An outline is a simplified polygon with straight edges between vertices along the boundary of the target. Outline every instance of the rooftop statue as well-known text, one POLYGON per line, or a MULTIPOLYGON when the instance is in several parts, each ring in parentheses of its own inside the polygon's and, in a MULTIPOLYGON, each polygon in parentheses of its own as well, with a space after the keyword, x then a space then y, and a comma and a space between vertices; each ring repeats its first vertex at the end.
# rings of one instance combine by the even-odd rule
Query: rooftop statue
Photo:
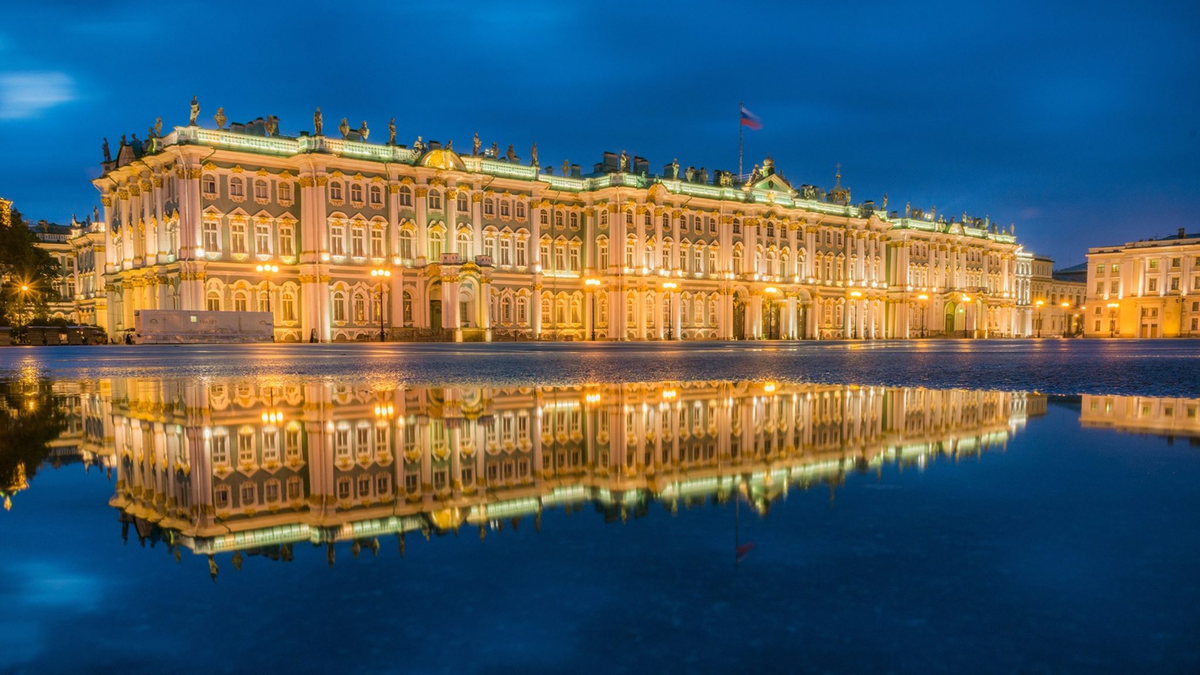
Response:
POLYGON ((276 136, 278 132, 278 117, 273 115, 268 115, 266 122, 266 132, 268 136, 276 136))
POLYGON ((197 97, 193 96, 190 106, 189 126, 196 126, 197 120, 200 110, 197 97))
POLYGON ((498 150, 498 146, 496 142, 493 142, 491 148, 491 158, 499 158, 498 150))
POLYGON ((370 132, 366 120, 362 120, 359 130, 359 134, 364 142, 368 140, 369 134, 370 132))
POLYGON ((538 143, 534 142, 531 148, 531 165, 535 167, 539 166, 537 144, 538 143))
POLYGON ((314 129, 314 136, 321 136, 323 132, 323 118, 320 107, 317 107, 314 113, 313 121, 314 129))
POLYGON ((452 152, 453 150, 453 140, 448 138, 445 148, 446 151, 452 152))
POLYGON ((886 212, 886 210, 888 203, 888 195, 886 191, 883 196, 882 203, 882 207, 886 212))
POLYGON ((679 176, 679 164, 677 158, 674 158, 671 165, 672 169, 672 179, 678 180, 679 176))
POLYGON ((625 150, 623 150, 619 158, 619 166, 618 168, 620 172, 624 172, 628 171, 629 162, 629 158, 625 150))
POLYGON ((163 126, 161 117, 157 117, 154 126, 155 132, 155 136, 161 137, 162 133, 162 126, 163 126))
POLYGON ((910 217, 912 212, 911 208, 911 204, 910 202, 906 202, 905 211, 905 218, 909 218, 910 217))
POLYGON ((699 182, 705 185, 708 181, 708 173, 705 167, 701 167, 699 174, 699 182))
POLYGON ((472 155, 475 156, 479 156, 481 144, 477 131, 473 136, 472 155))
POLYGON ((688 182, 693 182, 695 178, 696 172, 694 167, 688 166, 685 171, 685 180, 688 182))
POLYGON ((396 128, 395 119, 394 117, 390 119, 388 127, 389 135, 388 146, 396 146, 396 128))
POLYGON ((748 182, 752 185, 758 182, 762 177, 758 164, 755 164, 753 167, 749 177, 749 181, 748 182))
POLYGON ((156 137, 155 133, 154 128, 155 127, 152 126, 148 127, 148 131, 147 138, 149 139, 153 139, 156 137))
POLYGON ((425 145, 423 141, 422 136, 418 135, 417 139, 413 145, 414 150, 418 153, 424 153, 425 145))
POLYGON ((99 219, 99 214, 98 207, 94 206, 93 209, 93 222, 99 222, 100 218, 99 219))
POLYGON ((517 162, 518 158, 515 152, 514 148, 512 144, 510 144, 506 152, 506 160, 510 162, 517 162))
POLYGON ((348 137, 350 130, 347 120, 347 118, 343 117, 339 125, 338 129, 343 139, 345 139, 348 137))
POLYGON ((103 154, 104 162, 111 162, 111 154, 109 144, 106 136, 103 140, 102 149, 103 154))
POLYGON ((569 168, 569 161, 564 158, 562 165, 562 170, 563 176, 569 176, 570 173, 569 168))
POLYGON ((227 120, 227 118, 224 112, 223 107, 219 107, 216 114, 214 116, 214 121, 216 122, 218 130, 222 130, 227 120))

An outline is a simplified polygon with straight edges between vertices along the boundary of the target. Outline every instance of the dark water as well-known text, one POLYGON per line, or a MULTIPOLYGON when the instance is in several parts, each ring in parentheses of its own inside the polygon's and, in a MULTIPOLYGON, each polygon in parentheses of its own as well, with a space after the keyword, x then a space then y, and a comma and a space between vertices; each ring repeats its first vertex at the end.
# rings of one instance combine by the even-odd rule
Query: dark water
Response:
POLYGON ((0 351, 0 482, 10 509, 0 513, 0 672, 440 672, 1191 673, 1200 670, 1200 386, 1196 343, 1046 342, 739 349, 724 347, 430 347, 13 349, 0 351))

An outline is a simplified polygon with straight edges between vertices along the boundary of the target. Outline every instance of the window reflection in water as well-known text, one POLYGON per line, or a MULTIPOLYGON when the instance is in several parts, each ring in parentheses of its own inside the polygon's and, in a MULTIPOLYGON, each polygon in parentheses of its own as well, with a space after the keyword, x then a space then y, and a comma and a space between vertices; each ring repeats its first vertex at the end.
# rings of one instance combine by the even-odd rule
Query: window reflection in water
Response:
MULTIPOLYGON (((127 537, 131 529, 144 541, 164 541, 177 558, 184 549, 210 557, 210 572, 217 575, 219 558, 227 554, 236 568, 246 552, 287 560, 298 543, 323 545, 332 565, 335 542, 348 541, 355 556, 364 548, 377 552, 382 538, 397 537, 402 553, 405 533, 477 532, 479 536, 529 522, 539 528, 542 510, 594 508, 613 521, 644 515, 655 501, 670 512, 711 501, 726 502, 736 493, 761 516, 790 490, 840 486, 847 473, 873 471, 888 463, 923 467, 927 461, 1003 450, 1010 436, 1047 409, 1048 396, 1028 393, 750 382, 599 385, 567 388, 419 387, 242 380, 219 381, 117 379, 58 386, 64 427, 57 446, 77 448, 80 459, 116 470, 116 491, 109 504, 119 509, 127 537)), ((1198 400, 1085 396, 1060 400, 1081 407, 1081 423, 1199 438, 1198 400)))

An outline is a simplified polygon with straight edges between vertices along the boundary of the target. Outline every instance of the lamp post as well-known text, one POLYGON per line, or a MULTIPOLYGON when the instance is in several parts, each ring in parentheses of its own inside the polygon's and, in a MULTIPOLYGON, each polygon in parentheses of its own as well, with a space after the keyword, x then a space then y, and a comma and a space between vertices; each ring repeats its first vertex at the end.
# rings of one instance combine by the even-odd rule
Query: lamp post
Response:
POLYGON ((662 284, 667 293, 668 305, 667 340, 673 340, 673 325, 674 321, 673 306, 673 291, 678 285, 674 282, 669 281, 662 284))
POLYGON ((1036 312, 1036 337, 1040 339, 1040 336, 1042 324, 1042 308, 1045 303, 1043 300, 1039 299, 1035 303, 1037 309, 1036 312))
MULTIPOLYGON (((965 304, 971 303, 972 298, 964 293, 962 296, 962 300, 964 304, 964 307, 960 307, 960 311, 965 314, 965 304)), ((964 338, 968 337, 967 336, 968 330, 966 327, 966 318, 964 315, 964 338)))
POLYGON ((927 304, 930 296, 926 294, 920 294, 917 299, 922 303, 920 328, 921 332, 920 334, 921 338, 926 338, 927 304))
MULTIPOLYGON (((270 280, 271 276, 279 271, 278 265, 270 264, 260 264, 256 266, 256 270, 260 275, 264 277, 267 286, 266 301, 266 309, 268 313, 272 313, 271 304, 271 284, 270 280)), ((274 327, 274 318, 272 315, 272 341, 275 342, 274 327)))
POLYGON ((1110 328, 1110 338, 1115 337, 1116 331, 1116 324, 1117 310, 1119 307, 1119 303, 1115 302, 1111 302, 1107 304, 1109 310, 1110 328))
POLYGON ((1064 301, 1059 305, 1063 310, 1063 337, 1065 338, 1069 337, 1070 329, 1070 324, 1072 320, 1072 316, 1070 313, 1070 301, 1064 301))
POLYGON ((25 316, 26 314, 26 309, 27 297, 30 291, 30 287, 26 284, 24 284, 20 287, 21 305, 19 316, 22 326, 26 326, 28 322, 25 316))
MULTIPOLYGON (((849 293, 851 301, 848 305, 847 311, 851 311, 851 308, 857 308, 857 302, 862 296, 862 292, 856 290, 849 293)), ((857 338, 859 332, 862 332, 862 328, 859 321, 854 321, 854 329, 851 334, 847 336, 852 339, 857 338)))
POLYGON ((380 342, 386 341, 385 324, 385 320, 386 312, 385 308, 386 292, 384 281, 392 275, 390 269, 382 268, 376 268, 371 270, 371 276, 379 279, 379 286, 380 306, 379 310, 380 328, 380 342))
POLYGON ((596 293, 601 283, 599 279, 590 278, 585 281, 585 285, 592 289, 591 294, 591 340, 595 342, 597 338, 596 333, 597 322, 598 318, 596 312, 596 293))

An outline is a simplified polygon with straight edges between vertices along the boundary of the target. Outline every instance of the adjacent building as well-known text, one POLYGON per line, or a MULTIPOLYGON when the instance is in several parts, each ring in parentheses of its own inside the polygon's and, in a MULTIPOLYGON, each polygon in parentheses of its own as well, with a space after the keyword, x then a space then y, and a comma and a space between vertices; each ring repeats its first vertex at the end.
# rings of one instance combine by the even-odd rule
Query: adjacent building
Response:
POLYGON ((469 154, 420 137, 412 147, 367 142, 370 130, 341 124, 339 138, 324 136, 318 115, 313 133, 282 137, 274 118, 223 128, 177 127, 161 137, 121 144, 96 181, 104 211, 89 249, 103 252, 104 303, 94 302, 92 312, 106 311, 109 332, 128 330, 138 309, 271 311, 278 341, 343 341, 387 339, 480 340, 847 339, 1028 336, 1031 330, 1028 257, 1012 233, 982 218, 950 218, 906 206, 902 214, 870 201, 854 202, 839 173, 831 190, 788 182, 769 157, 747 177, 668 164, 655 176, 644 158, 607 152, 588 174, 566 161, 560 171, 539 164, 535 145, 528 161, 475 141, 469 154))
POLYGON ((1053 259, 1033 255, 1031 263, 1031 273, 1032 336, 1037 337, 1071 337, 1083 334, 1083 314, 1086 303, 1086 282, 1078 277, 1074 267, 1055 272, 1053 259))
POLYGON ((1177 234, 1157 239, 1140 240, 1119 246, 1089 248, 1088 254, 1085 335, 1092 337, 1133 337, 1137 338, 1200 337, 1200 233, 1187 234, 1181 227, 1177 234))

